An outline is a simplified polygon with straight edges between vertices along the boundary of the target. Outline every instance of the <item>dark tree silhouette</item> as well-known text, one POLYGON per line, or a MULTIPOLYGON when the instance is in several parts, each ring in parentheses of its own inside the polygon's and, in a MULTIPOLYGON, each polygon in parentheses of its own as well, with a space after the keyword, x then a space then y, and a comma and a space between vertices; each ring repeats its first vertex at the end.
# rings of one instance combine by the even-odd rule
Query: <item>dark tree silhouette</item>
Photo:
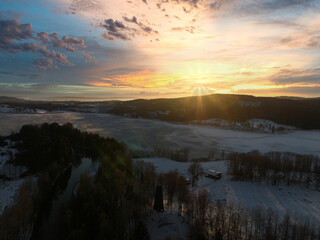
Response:
POLYGON ((159 212, 164 211, 163 200, 162 186, 161 185, 157 185, 156 188, 155 198, 154 207, 153 206, 154 210, 155 210, 159 212))

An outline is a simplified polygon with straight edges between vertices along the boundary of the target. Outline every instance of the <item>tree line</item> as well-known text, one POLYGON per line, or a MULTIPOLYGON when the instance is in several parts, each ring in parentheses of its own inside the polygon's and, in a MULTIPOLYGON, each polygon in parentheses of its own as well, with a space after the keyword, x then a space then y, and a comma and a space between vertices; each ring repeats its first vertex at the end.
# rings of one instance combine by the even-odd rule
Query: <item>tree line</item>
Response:
POLYGON ((187 149, 171 149, 155 146, 154 149, 154 155, 158 157, 168 158, 173 160, 176 161, 183 162, 187 162, 189 159, 189 150, 187 149))
POLYGON ((267 184, 278 185, 282 182, 288 185, 295 184, 303 185, 309 188, 312 183, 316 188, 320 188, 320 160, 319 156, 313 155, 306 155, 284 152, 268 152, 263 154, 257 151, 253 151, 248 153, 231 153, 228 157, 231 161, 227 161, 228 167, 228 173, 234 176, 235 179, 242 180, 251 180, 259 182, 265 181, 267 184))

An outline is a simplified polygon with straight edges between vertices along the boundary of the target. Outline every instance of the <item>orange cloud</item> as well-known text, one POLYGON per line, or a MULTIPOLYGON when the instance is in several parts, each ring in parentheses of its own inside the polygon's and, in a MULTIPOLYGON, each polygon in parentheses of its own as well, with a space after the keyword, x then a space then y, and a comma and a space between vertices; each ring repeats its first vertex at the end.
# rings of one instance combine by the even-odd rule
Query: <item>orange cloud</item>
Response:
POLYGON ((167 74, 151 72, 152 71, 144 71, 134 72, 130 74, 122 74, 114 75, 110 77, 103 77, 101 82, 89 82, 86 84, 93 86, 109 87, 128 88, 157 88, 168 87, 173 84, 181 78, 179 75, 171 74, 167 74))

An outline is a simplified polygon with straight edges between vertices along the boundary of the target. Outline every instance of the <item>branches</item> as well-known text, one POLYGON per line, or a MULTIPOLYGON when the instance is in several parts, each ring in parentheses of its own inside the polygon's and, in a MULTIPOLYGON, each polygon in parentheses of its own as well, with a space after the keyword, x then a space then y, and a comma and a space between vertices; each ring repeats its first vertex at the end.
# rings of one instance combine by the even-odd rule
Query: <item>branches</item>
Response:
POLYGON ((193 163, 188 167, 188 172, 191 176, 192 184, 192 186, 195 186, 198 180, 199 176, 203 173, 203 169, 201 165, 197 162, 193 163))

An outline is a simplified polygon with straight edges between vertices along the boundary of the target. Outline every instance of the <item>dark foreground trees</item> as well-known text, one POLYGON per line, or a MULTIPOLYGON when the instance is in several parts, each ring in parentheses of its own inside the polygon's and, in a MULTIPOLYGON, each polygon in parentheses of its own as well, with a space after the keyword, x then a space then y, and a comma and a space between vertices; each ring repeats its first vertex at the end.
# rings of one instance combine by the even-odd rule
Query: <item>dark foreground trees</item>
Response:
POLYGON ((252 209, 248 209, 236 203, 223 203, 219 201, 212 203, 208 197, 208 192, 201 191, 192 196, 191 204, 188 207, 188 215, 190 218, 189 239, 194 240, 236 240, 240 239, 245 240, 318 240, 320 237, 320 224, 311 219, 303 218, 294 218, 287 213, 284 217, 279 215, 271 209, 267 209, 256 207, 252 209))
POLYGON ((36 196, 36 191, 35 187, 32 183, 32 180, 28 178, 25 182, 21 185, 16 198, 16 203, 11 207, 5 209, 2 215, 0 215, 0 239, 27 239, 27 237, 30 237, 32 230, 32 225, 29 224, 33 221, 34 207, 34 203, 36 196), (24 236, 26 238, 21 238, 24 236))
POLYGON ((30 175, 37 174, 37 181, 30 183, 28 189, 23 188, 15 205, 8 209, 0 218, 0 239, 20 239, 27 236, 27 230, 41 223, 42 210, 46 208, 61 188, 60 179, 64 177, 70 177, 72 165, 78 166, 84 156, 100 162, 99 170, 94 177, 85 175, 81 178, 79 189, 61 213, 59 222, 62 223, 59 239, 127 239, 131 238, 137 222, 141 220, 144 212, 140 199, 142 197, 134 192, 135 183, 133 175, 132 162, 126 154, 126 146, 110 138, 104 138, 98 135, 79 131, 70 124, 60 125, 54 122, 54 124, 30 125, 23 126, 19 132, 10 136, 11 140, 16 142, 20 152, 14 160, 14 164, 21 164, 28 167, 30 175))

